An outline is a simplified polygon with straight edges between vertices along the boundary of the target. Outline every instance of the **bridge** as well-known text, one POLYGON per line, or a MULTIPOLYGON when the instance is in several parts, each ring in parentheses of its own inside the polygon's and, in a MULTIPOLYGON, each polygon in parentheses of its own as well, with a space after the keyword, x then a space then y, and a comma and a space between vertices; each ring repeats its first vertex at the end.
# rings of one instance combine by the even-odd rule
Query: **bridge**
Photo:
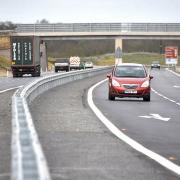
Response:
POLYGON ((88 38, 105 39, 109 38, 114 39, 116 38, 129 39, 180 39, 180 23, 57 23, 55 24, 17 24, 17 27, 15 31, 15 35, 22 35, 27 36, 34 35, 41 36, 43 39, 48 40, 53 38, 56 39, 83 39, 88 38))
POLYGON ((41 46, 43 50, 43 54, 46 54, 46 50, 45 41, 52 40, 65 40, 98 39, 115 39, 115 51, 118 47, 122 50, 123 44, 123 40, 130 39, 143 39, 166 40, 180 40, 180 23, 56 23, 54 24, 16 24, 16 29, 12 32, 8 32, 12 36, 38 36, 45 42, 41 46))

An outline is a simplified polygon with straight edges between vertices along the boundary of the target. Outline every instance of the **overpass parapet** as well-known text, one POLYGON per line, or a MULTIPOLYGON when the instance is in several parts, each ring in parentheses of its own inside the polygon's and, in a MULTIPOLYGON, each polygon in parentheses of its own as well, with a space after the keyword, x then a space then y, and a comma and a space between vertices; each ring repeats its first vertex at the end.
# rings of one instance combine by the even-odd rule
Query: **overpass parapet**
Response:
POLYGON ((31 32, 180 32, 180 23, 55 23, 53 24, 17 24, 16 32, 20 33, 31 32))

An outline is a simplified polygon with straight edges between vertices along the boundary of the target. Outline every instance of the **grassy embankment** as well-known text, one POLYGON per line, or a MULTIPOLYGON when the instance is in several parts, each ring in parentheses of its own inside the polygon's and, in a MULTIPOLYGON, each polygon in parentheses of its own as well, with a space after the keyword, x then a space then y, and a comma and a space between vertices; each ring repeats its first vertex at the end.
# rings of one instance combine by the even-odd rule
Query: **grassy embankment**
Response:
MULTIPOLYGON (((164 55, 157 54, 153 53, 129 53, 123 55, 123 62, 134 63, 139 63, 149 65, 153 62, 151 61, 157 60, 159 61, 161 65, 165 65, 164 55)), ((93 56, 91 59, 95 65, 103 66, 106 65, 114 65, 114 55, 104 55, 93 58, 93 56)), ((0 76, 6 76, 6 73, 7 69, 10 69, 11 63, 6 57, 0 56, 0 76)), ((48 58, 48 70, 52 70, 54 65, 53 66, 55 59, 53 58, 48 58)), ((178 66, 180 66, 180 57, 178 61, 178 66)), ((179 74, 180 72, 180 71, 178 72, 179 74)))
MULTIPOLYGON (((152 53, 127 53, 129 54, 124 54, 122 58, 123 58, 123 62, 126 63, 138 63, 142 64, 149 65, 153 62, 151 61, 159 61, 161 65, 165 65, 164 55, 152 53)), ((113 65, 115 61, 115 59, 113 55, 108 55, 106 56, 101 56, 97 59, 99 60, 93 60, 94 64, 99 65, 113 65)), ((178 61, 178 63, 179 61, 178 66, 180 66, 180 57, 178 61)))
POLYGON ((10 70, 11 63, 9 59, 3 56, 0 56, 0 76, 6 76, 7 74, 7 70, 10 70))

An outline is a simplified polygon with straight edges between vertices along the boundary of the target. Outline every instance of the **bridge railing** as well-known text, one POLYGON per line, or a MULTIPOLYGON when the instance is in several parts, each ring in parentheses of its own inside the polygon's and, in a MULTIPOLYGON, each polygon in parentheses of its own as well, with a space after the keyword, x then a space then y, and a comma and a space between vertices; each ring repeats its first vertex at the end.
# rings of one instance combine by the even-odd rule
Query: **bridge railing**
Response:
POLYGON ((180 23, 56 23, 54 24, 17 24, 16 32, 180 32, 180 23))

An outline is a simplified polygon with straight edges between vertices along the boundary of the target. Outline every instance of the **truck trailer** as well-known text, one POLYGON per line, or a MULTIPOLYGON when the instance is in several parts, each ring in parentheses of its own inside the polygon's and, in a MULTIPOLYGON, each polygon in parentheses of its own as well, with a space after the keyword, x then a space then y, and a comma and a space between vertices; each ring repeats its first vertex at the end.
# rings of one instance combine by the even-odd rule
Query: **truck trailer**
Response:
POLYGON ((30 74, 34 77, 36 76, 40 76, 40 68, 41 70, 40 63, 40 41, 39 37, 35 36, 12 36, 11 39, 11 56, 12 64, 11 66, 13 77, 21 77, 25 74, 30 74))

